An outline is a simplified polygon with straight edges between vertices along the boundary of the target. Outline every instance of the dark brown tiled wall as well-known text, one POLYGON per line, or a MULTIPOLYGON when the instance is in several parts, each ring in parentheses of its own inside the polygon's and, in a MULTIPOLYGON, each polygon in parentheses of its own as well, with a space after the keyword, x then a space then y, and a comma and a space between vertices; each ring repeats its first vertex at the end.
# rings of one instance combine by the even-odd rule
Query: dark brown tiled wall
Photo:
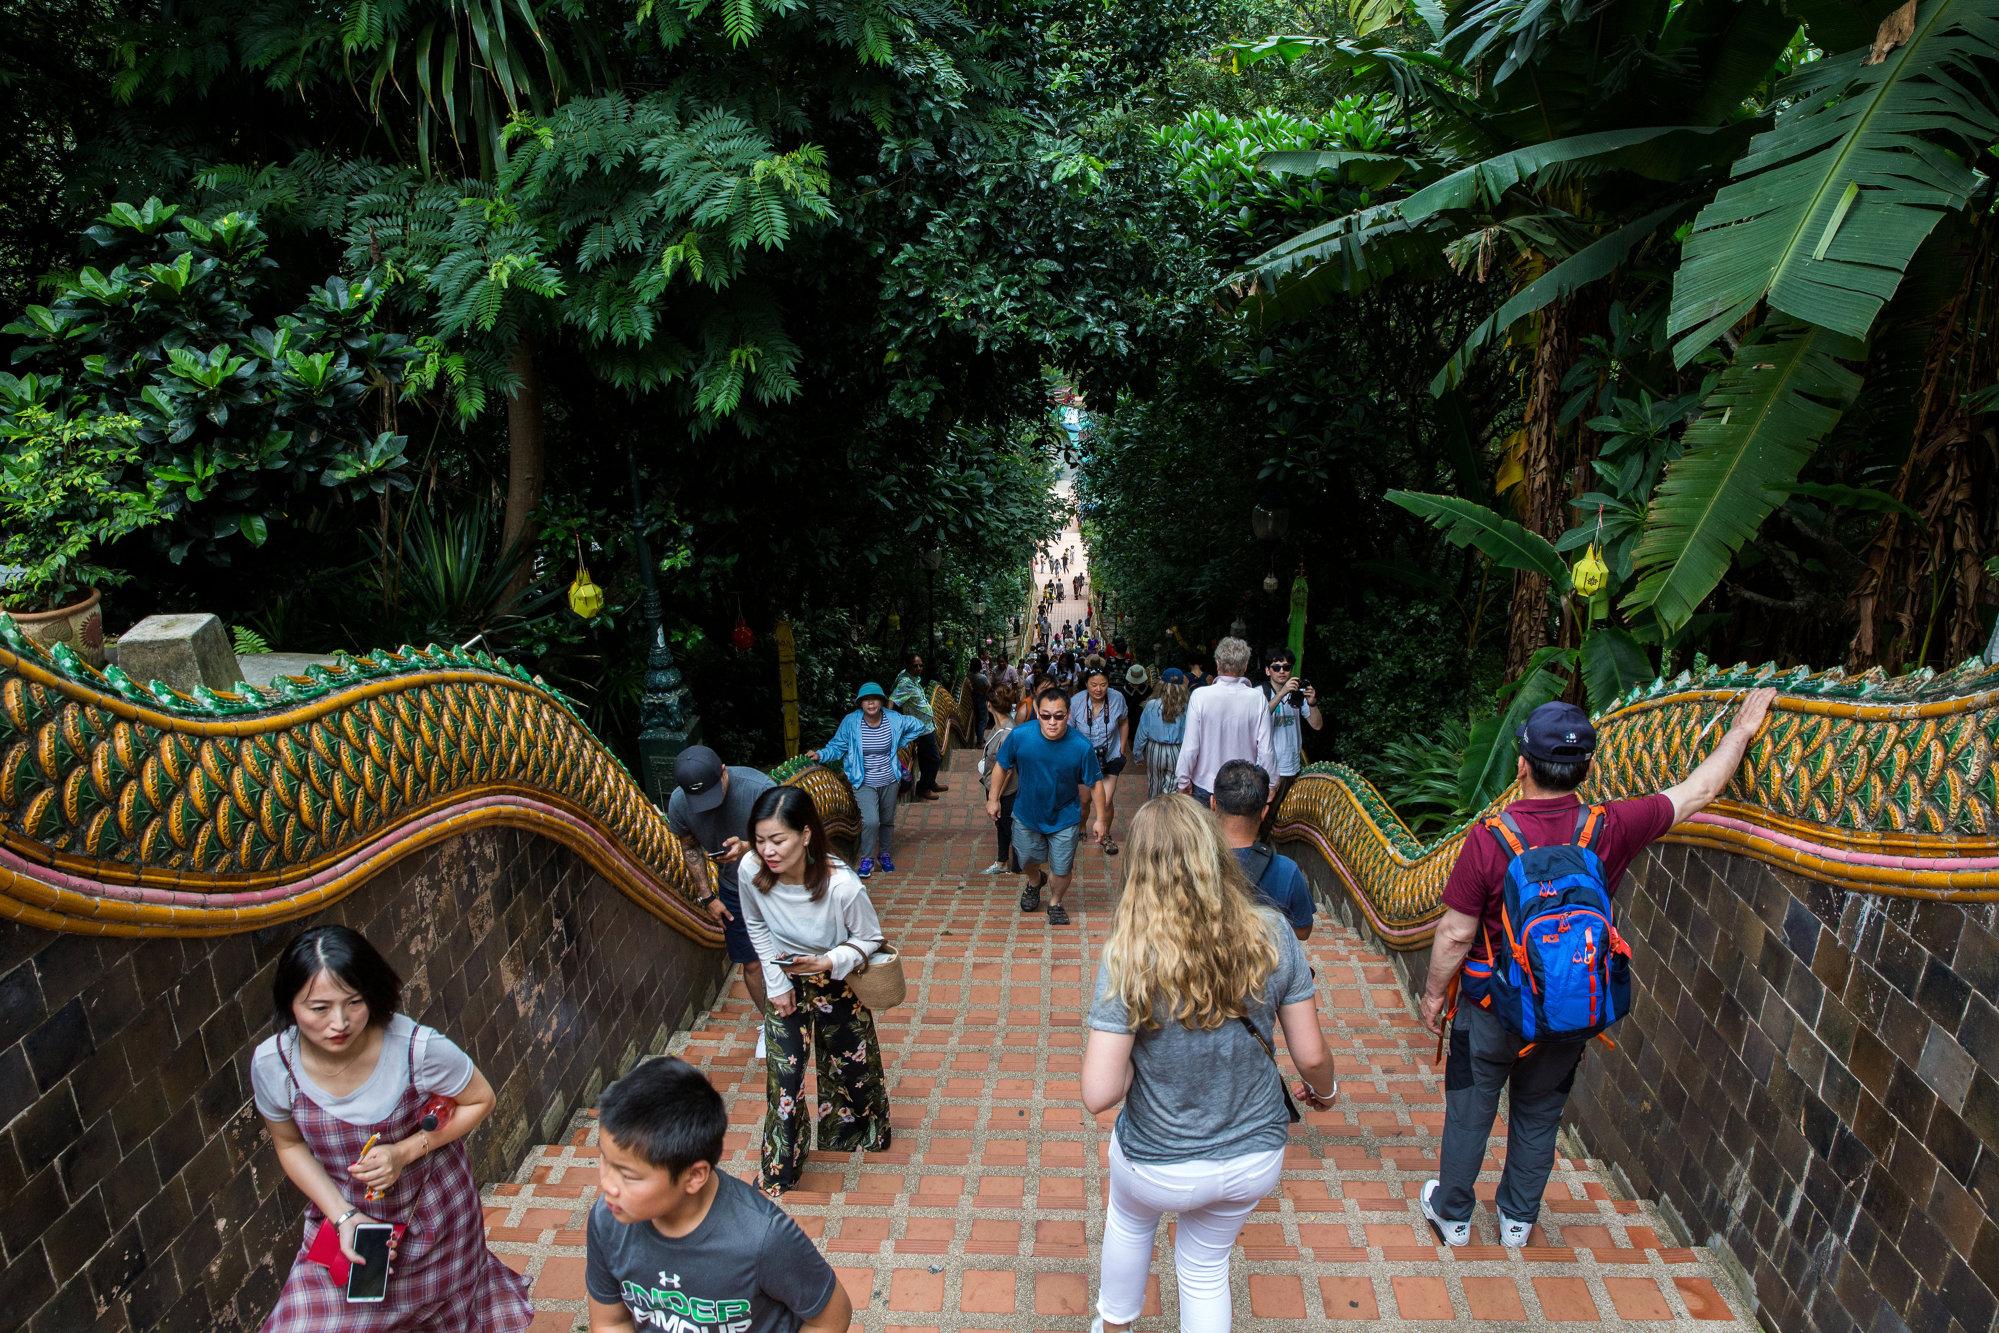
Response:
POLYGON ((1999 1081, 1999 946, 1993 909, 1842 892, 1740 856, 1661 845, 1639 859, 1620 893, 1637 976, 1632 1015, 1614 1029, 1617 1049, 1592 1048, 1571 1103, 1571 1117, 1592 1155, 1622 1167, 1640 1195, 1663 1198, 1681 1214, 1695 1240, 1732 1253, 1751 1279, 1762 1325, 1779 1331, 1981 1333, 1994 1327, 1999 1277, 1999 1081))
POLYGON ((250 1100, 249 1063, 254 1045, 272 1030, 271 973, 283 944, 307 925, 344 921, 367 934, 406 977, 405 1010, 463 1044, 499 1091, 498 1109, 469 1141, 481 1180, 507 1176, 529 1145, 549 1139, 602 1084, 705 1007, 722 982, 725 959, 661 925, 557 844, 509 830, 478 830, 398 864, 318 917, 261 932, 206 940, 97 940, 0 923, 0 1330, 58 1333, 104 1330, 256 1330, 269 1310, 301 1241, 303 1197, 284 1180, 250 1100))

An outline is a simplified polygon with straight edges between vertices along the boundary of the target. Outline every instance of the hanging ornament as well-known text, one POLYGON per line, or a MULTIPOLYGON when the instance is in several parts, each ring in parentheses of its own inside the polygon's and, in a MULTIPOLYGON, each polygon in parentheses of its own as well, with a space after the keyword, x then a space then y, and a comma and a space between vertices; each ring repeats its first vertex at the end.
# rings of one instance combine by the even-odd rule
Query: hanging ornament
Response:
POLYGON ((742 612, 742 606, 738 594, 738 615, 730 635, 730 642, 737 652, 749 651, 754 642, 754 634, 742 612))
POLYGON ((1263 589, 1266 594, 1273 594, 1278 590, 1279 580, 1273 571, 1267 574, 1262 582, 1263 589))
POLYGON ((887 620, 887 624, 890 631, 899 631, 901 628, 901 621, 898 613, 892 610, 889 614, 887 620))
POLYGON ((572 611, 584 620, 590 620, 600 613, 605 602, 605 595, 602 589, 592 581, 590 573, 584 563, 579 536, 577 543, 579 566, 577 574, 568 589, 567 598, 572 611))
POLYGON ((1585 597, 1593 597, 1604 589, 1607 583, 1609 571, 1593 543, 1584 557, 1575 564, 1572 571, 1573 583, 1577 591, 1585 597))

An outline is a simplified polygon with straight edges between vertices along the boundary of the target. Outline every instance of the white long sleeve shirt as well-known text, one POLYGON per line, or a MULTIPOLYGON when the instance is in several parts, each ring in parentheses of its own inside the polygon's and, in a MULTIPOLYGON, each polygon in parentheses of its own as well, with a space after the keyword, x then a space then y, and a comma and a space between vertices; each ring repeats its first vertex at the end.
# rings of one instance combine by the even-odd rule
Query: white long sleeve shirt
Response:
POLYGON ((778 882, 767 892, 757 889, 753 879, 763 866, 755 853, 741 857, 738 874, 745 929, 761 961, 767 994, 773 997, 789 992, 794 984, 777 960, 787 955, 828 955, 833 979, 844 979, 880 947, 885 937, 862 880, 844 863, 834 861, 826 894, 814 903, 806 886, 778 882))
POLYGON ((1219 676, 1212 685, 1192 691, 1187 705, 1185 731, 1176 776, 1177 789, 1188 792, 1193 786, 1212 793, 1219 769, 1232 760, 1243 759, 1258 764, 1271 779, 1274 793, 1277 769, 1271 736, 1270 717, 1262 692, 1245 677, 1219 676))

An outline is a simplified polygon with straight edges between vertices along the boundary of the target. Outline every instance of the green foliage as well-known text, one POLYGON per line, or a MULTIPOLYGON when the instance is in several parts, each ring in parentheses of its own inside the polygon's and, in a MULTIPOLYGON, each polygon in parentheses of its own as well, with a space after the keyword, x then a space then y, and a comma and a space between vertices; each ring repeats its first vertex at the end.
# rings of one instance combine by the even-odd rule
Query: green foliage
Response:
POLYGON ((1651 608, 1668 629, 1684 625, 1727 570, 1731 558, 1782 498, 1768 489, 1793 483, 1816 445, 1851 402, 1861 380, 1841 359, 1856 359, 1862 351, 1849 338, 1814 326, 1787 323, 1746 338, 1683 440, 1684 453, 1669 469, 1647 513, 1645 531, 1631 558, 1641 580, 1622 604, 1627 610, 1651 608))
MULTIPOLYGON (((99 563, 107 546, 162 519, 159 492, 143 481, 137 419, 123 416, 63 416, 32 403, 0 420, 0 563, 9 576, 0 586, 0 600, 14 610, 49 611, 80 601, 93 587, 108 588, 130 577, 125 571, 99 563)), ((0 375, 0 391, 19 384, 10 376, 0 375)))
POLYGON ((1807 64, 1776 90, 1785 107, 1774 126, 1753 140, 1725 185, 1697 218, 1674 282, 1671 329, 1682 364, 1745 318, 1763 301, 1801 322, 1854 338, 1864 338, 1919 248, 1946 210, 1963 208, 1978 179, 1968 161, 1999 137, 1999 112, 1981 66, 1999 56, 1999 13, 1982 0, 1929 0, 1916 11, 1913 36, 1877 61, 1866 44, 1807 64))
POLYGON ((1456 546, 1474 546, 1503 568, 1539 574, 1548 580, 1556 593, 1567 593, 1570 573, 1552 543, 1487 507, 1455 496, 1423 494, 1394 490, 1386 494, 1386 499, 1438 525, 1456 546))
POLYGON ((165 524, 155 536, 176 563, 191 549, 226 564, 242 542, 259 547, 310 490, 351 501, 402 485, 404 438, 382 427, 385 402, 411 353, 404 338, 377 325, 378 294, 371 283, 331 277, 292 312, 260 324, 255 309, 271 300, 275 266, 254 216, 229 214, 207 223, 151 198, 141 207, 118 203, 86 235, 109 271, 88 265, 63 283, 50 306, 32 305, 3 331, 17 340, 12 359, 35 373, 0 377, 0 429, 13 429, 30 412, 129 420, 136 447, 127 493, 155 484, 165 524))
POLYGON ((1419 837, 1429 840, 1452 828, 1461 817, 1458 804, 1460 767, 1471 736, 1466 722, 1448 719, 1431 734, 1396 739, 1385 743, 1366 770, 1383 796, 1419 837))
POLYGON ((239 656, 270 654, 273 650, 269 642, 256 630, 243 626, 233 626, 231 630, 233 651, 239 656))

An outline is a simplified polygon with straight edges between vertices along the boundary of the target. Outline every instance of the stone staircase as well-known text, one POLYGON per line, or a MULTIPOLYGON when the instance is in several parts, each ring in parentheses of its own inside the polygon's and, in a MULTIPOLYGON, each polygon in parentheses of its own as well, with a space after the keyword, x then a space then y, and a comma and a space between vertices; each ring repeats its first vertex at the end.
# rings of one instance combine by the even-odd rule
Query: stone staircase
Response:
MULTIPOLYGON (((1086 1117, 1078 1094, 1086 989, 1105 930, 1113 861, 1085 850, 1066 930, 1017 911, 1013 878, 981 876, 994 848, 968 757, 943 800, 907 808, 898 835, 898 874, 876 876, 869 885, 887 928, 911 960, 913 996, 879 1023, 894 1108, 895 1145, 882 1154, 814 1154, 802 1187, 784 1205, 829 1256, 853 1300, 856 1324, 871 1330, 1086 1330, 1090 1320, 1110 1116, 1086 1117)), ((1753 1327, 1714 1256, 1674 1239, 1667 1219, 1649 1203, 1619 1197, 1598 1162, 1558 1158, 1541 1223, 1525 1249, 1500 1248, 1490 1204, 1505 1139, 1488 1162, 1473 1246, 1453 1252, 1436 1245, 1415 1207, 1420 1183, 1434 1172, 1443 1111, 1433 1040, 1414 1020, 1387 960, 1323 918, 1308 948, 1319 978, 1321 1010, 1343 1088, 1338 1106, 1295 1127, 1280 1191, 1262 1202, 1243 1232, 1235 1271, 1237 1327, 1256 1330, 1391 1322, 1661 1328, 1753 1327)), ((583 1225, 596 1183, 595 1125, 583 1114, 560 1143, 536 1149, 515 1180, 485 1192, 492 1247, 533 1279, 540 1333, 584 1327, 583 1225)), ((739 986, 670 1048, 707 1071, 731 1105, 723 1168, 753 1180, 764 1099, 754 1016, 739 986)), ((1144 1330, 1176 1327, 1169 1240, 1163 1233, 1144 1330)))

